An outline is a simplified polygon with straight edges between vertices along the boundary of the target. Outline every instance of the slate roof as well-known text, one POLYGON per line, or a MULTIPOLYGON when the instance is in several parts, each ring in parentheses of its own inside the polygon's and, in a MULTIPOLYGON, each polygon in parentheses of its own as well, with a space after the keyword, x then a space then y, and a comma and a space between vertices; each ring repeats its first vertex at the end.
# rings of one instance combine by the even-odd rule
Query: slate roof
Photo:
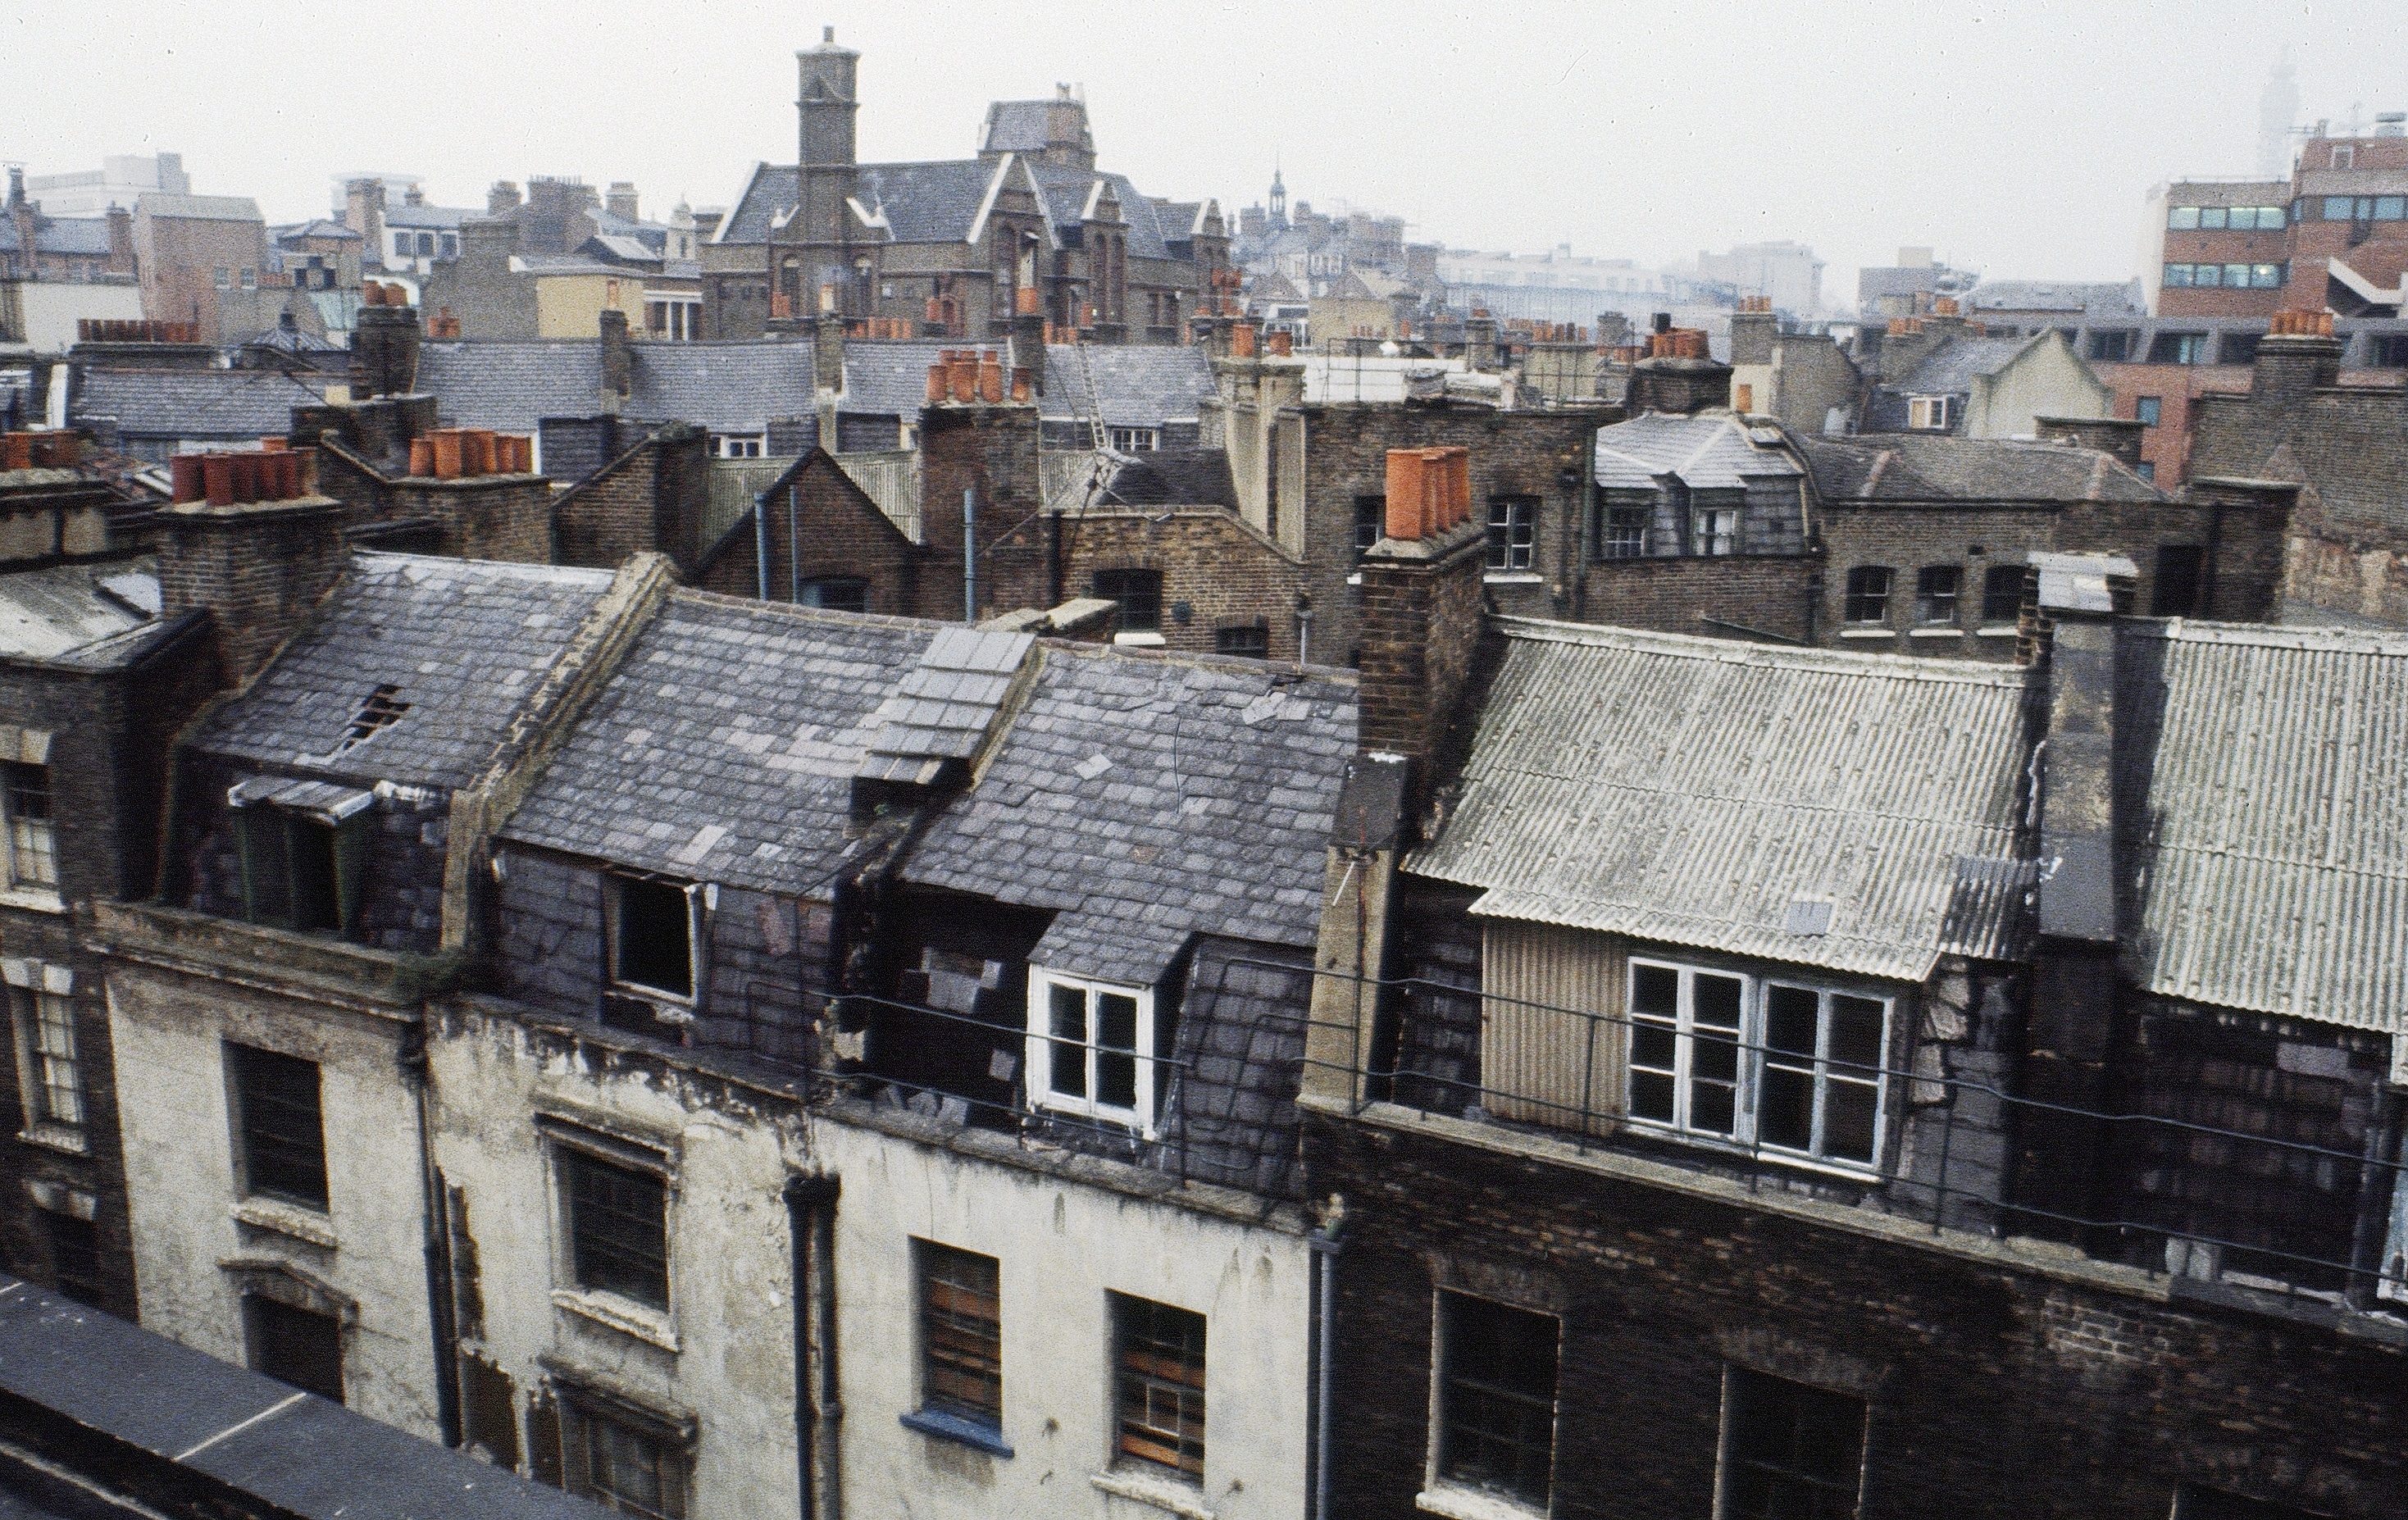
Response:
POLYGON ((209 753, 274 767, 354 781, 455 787, 470 781, 613 580, 609 571, 365 552, 355 555, 351 572, 247 693, 213 711, 197 732, 195 745, 209 753), (346 753, 336 755, 370 693, 388 684, 408 711, 346 753))
POLYGON ((1976 286, 1967 298, 1972 311, 2062 312, 2090 320, 2137 319, 2147 315, 2138 279, 2125 282, 2100 282, 2026 280, 1987 281, 1976 286))
POLYGON ((1826 500, 2162 501, 2170 498, 2102 451, 2033 442, 1900 434, 1838 437, 1790 432, 1790 444, 1807 463, 1816 493, 1826 500))
POLYGON ((964 347, 960 343, 848 339, 844 349, 844 389, 839 409, 847 413, 915 418, 925 401, 927 370, 946 350, 964 347))
MULTIPOLYGON (((36 217, 35 223, 36 251, 59 254, 107 255, 111 249, 106 218, 59 218, 36 217)), ((22 251, 18 226, 13 217, 0 215, 0 251, 22 251)))
POLYGON ((645 630, 503 834, 503 839, 669 874, 777 893, 823 897, 844 853, 853 777, 880 724, 876 711, 938 635, 942 624, 821 611, 681 591, 645 630))
MULTIPOLYGON (((724 341, 631 345, 630 393, 621 411, 637 422, 690 422, 717 433, 756 434, 766 431, 769 419, 810 414, 814 395, 810 345, 786 342, 724 341)), ((416 388, 437 395, 439 412, 456 425, 527 434, 545 417, 589 416, 599 410, 600 349, 596 338, 428 342, 422 345, 416 388)))
POLYGON ((1485 889, 1471 911, 1910 982, 1924 981, 1942 952, 1992 957, 2014 951, 2020 913, 1976 910, 2016 870, 2016 826, 2024 766, 2025 671, 1964 662, 1776 647, 1505 618, 1508 654, 1479 724, 1457 806, 1435 840, 1412 853, 1407 868, 1421 876, 1485 889), (1790 907, 1800 900, 1830 904, 1826 933, 1790 933, 1790 907))
POLYGON ((736 204, 712 237, 715 243, 766 243, 770 232, 772 219, 798 204, 800 196, 800 173, 796 165, 775 165, 758 163, 736 204))
POLYGON ((1652 489, 1666 474, 1677 477, 1693 490, 1741 489, 1749 478, 1797 476, 1802 472, 1784 445, 1758 443, 1740 418, 1725 411, 1684 416, 1649 413, 1598 430, 1595 469, 1597 484, 1610 488, 1652 489))
POLYGON ((294 353, 348 353, 348 349, 322 337, 294 327, 287 328, 280 325, 264 331, 240 345, 245 349, 294 353))
POLYGON ((1203 350, 1191 346, 1085 345, 1085 366, 1094 376, 1093 394, 1089 390, 1077 347, 1049 344, 1046 353, 1046 386, 1038 409, 1044 420, 1064 420, 1089 417, 1099 404, 1106 425, 1148 427, 1198 421, 1203 403, 1218 394, 1213 376, 1203 350))
POLYGON ((1899 393, 1928 395, 1969 394, 1974 378, 1993 376, 2004 368, 2039 337, 1958 337, 1942 345, 1901 379, 1885 384, 1899 393))
POLYGON ((1345 674, 1209 657, 1176 657, 1049 641, 1024 704, 974 787, 934 823, 901 872, 908 882, 1057 911, 1030 961, 1059 971, 1140 985, 1155 983, 1194 934, 1208 933, 1271 944, 1312 946, 1317 931, 1326 845, 1354 735, 1356 689, 1345 674))
POLYGON ((882 213, 895 241, 912 243, 961 242, 968 239, 991 183, 1009 170, 1007 165, 972 159, 937 162, 863 165, 854 179, 854 199, 874 216, 882 213))
POLYGON ((875 714, 877 726, 855 775, 864 779, 923 785, 935 783, 946 763, 971 763, 985 746, 1035 639, 1031 634, 946 626, 940 629, 875 714))
MULTIPOLYGON (((1136 258, 1167 259, 1171 257, 1156 207, 1124 175, 1030 163, 1028 167, 1040 192, 1039 203, 1059 236, 1076 230, 1082 225, 1084 208, 1098 179, 1111 183, 1127 230, 1126 255, 1136 258)), ((1186 237, 1188 228, 1180 227, 1177 235, 1186 237)))
POLYGON ((289 433, 294 407, 323 404, 323 390, 276 369, 226 369, 136 370, 86 367, 77 373, 71 393, 70 422, 79 426, 111 418, 123 436, 197 440, 251 440, 289 433))
POLYGON ((137 196, 136 213, 152 218, 262 222, 262 215, 254 199, 243 196, 207 196, 145 192, 137 196))
POLYGON ((2387 1032, 2408 1034, 2408 635, 2391 632, 2126 621, 2118 649, 2118 814, 2128 916, 2123 954, 2127 973, 2141 989, 2167 997, 2387 1032))
POLYGON ((1041 100, 996 101, 990 103, 982 141, 982 152, 1041 152, 1050 145, 1049 111, 1068 102, 1041 100))
POLYGON ((1127 458, 1116 469, 1100 502, 1112 505, 1141 506, 1237 505, 1233 476, 1226 452, 1218 447, 1144 452, 1127 458))
MULTIPOLYGON (((15 1279, 0 1277, 0 1389, 37 1412, 15 1420, 73 1432, 96 1462, 86 1473, 110 1486, 120 1475, 96 1466, 125 1448, 142 1453, 159 1468, 194 1472, 264 1502, 270 1513, 310 1520, 404 1520, 472 1513, 489 1520, 601 1520, 601 1508, 198 1351, 15 1279)), ((78 1516, 98 1513, 99 1507, 81 1501, 65 1507, 78 1516)))
POLYGON ((487 214, 482 208, 439 207, 426 204, 410 205, 405 201, 387 205, 382 211, 382 220, 388 227, 433 230, 456 230, 464 221, 481 218, 487 214))
POLYGON ((87 668, 109 668, 138 659, 155 646, 166 626, 158 620, 161 603, 155 559, 146 556, 139 559, 52 566, 0 574, 0 657, 41 660, 87 668))
POLYGON ((1181 1165, 1188 1178, 1274 1197, 1294 1194, 1297 1179, 1297 1093, 1300 1083, 1312 986, 1311 952, 1302 948, 1249 945, 1208 935, 1198 940, 1182 1001, 1171 1073, 1157 1130, 1184 1148, 1181 1165))

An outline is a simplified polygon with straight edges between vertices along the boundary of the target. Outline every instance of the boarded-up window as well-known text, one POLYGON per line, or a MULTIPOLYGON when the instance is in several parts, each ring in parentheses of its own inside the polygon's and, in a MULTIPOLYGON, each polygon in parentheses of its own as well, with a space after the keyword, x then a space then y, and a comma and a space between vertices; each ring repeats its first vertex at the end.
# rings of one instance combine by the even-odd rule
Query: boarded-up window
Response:
POLYGON ((989 1427, 999 1427, 1001 1412, 999 1294, 999 1265, 996 1258, 922 1240, 918 1241, 924 1407, 959 1415, 989 1427))
POLYGON ((1111 1298, 1115 1343, 1115 1459, 1171 1470, 1198 1483, 1202 1481, 1205 1446, 1206 1316, 1144 1299, 1115 1295, 1111 1298))
POLYGON ((1624 972, 1624 948, 1613 937, 1575 929, 1497 920, 1486 923, 1484 933, 1482 1068, 1488 1090, 1479 1099, 1487 1111, 1502 1118, 1602 1133, 1611 1128, 1622 1096, 1626 1036, 1618 1020, 1624 972))

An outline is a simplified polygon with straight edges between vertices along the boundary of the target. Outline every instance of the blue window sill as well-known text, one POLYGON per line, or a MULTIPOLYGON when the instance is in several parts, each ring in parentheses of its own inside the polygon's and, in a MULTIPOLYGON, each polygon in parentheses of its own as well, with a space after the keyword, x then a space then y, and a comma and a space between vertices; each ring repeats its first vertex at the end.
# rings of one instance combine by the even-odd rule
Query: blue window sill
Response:
POLYGON ((937 1409, 904 1412, 898 1417, 900 1424, 926 1435, 956 1441, 1008 1459, 1015 1455, 1013 1448, 1003 1441, 998 1427, 953 1412, 937 1409))

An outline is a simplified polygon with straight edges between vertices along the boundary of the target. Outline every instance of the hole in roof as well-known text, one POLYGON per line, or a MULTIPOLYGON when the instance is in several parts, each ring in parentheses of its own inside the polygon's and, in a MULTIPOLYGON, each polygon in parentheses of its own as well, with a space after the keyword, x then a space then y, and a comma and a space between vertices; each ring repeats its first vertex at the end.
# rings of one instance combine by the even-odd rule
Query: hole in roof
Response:
POLYGON ((398 686, 391 684, 380 684, 363 701, 353 716, 350 726, 336 753, 343 753, 369 739, 394 723, 409 710, 410 704, 396 700, 398 686))

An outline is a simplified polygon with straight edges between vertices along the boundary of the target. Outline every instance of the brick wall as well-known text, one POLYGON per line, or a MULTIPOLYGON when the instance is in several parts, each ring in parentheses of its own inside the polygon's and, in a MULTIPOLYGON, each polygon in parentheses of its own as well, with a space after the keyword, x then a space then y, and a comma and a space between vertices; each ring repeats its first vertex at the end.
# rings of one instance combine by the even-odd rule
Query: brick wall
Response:
POLYGON ((488 476, 448 480, 411 479, 397 482, 391 489, 392 515, 398 518, 431 517, 439 523, 440 553, 453 557, 545 565, 552 562, 552 482, 543 476, 488 476))
POLYGON ((1691 635, 1727 636, 1743 627, 1804 642, 1813 641, 1822 562, 1803 555, 1646 557, 1603 561, 1586 569, 1577 615, 1581 621, 1691 635))
MULTIPOLYGON (((797 584, 823 578, 857 578, 867 581, 866 611, 905 616, 921 614, 924 552, 913 545, 829 455, 816 452, 806 459, 788 491, 775 493, 767 516, 769 543, 768 599, 792 600, 797 584), (798 536, 803 547, 799 565, 793 559, 792 538, 798 536)), ((760 595, 758 533, 748 516, 700 569, 696 581, 705 589, 747 598, 760 595)), ((947 588, 953 598, 951 616, 959 618, 958 562, 947 588)))
POLYGON ((691 573, 708 546, 699 543, 702 511, 708 498, 708 437, 700 429, 676 425, 663 429, 610 467, 589 477, 552 503, 557 564, 614 569, 638 552, 667 553, 683 573, 691 573))
POLYGON ((924 533, 929 558, 921 579, 919 615, 952 621, 963 619, 963 493, 975 493, 979 613, 981 619, 1021 608, 1054 606, 1047 567, 1039 461, 1039 423, 1034 405, 947 405, 924 409, 920 423, 924 533))
POLYGON ((1345 1248, 1339 1258, 1334 1487, 1350 1517, 1414 1516, 1427 1441, 1433 1291, 1440 1281, 1562 1317, 1553 1514, 1691 1520, 1713 1510, 1725 1368, 1733 1365, 1870 1395, 1862 1513, 1870 1520, 1935 1514, 2161 1520, 2186 1479, 2344 1516, 2386 1514, 2408 1495, 2408 1363, 2400 1347, 2222 1308, 2168 1304, 2041 1268, 1847 1232, 1819 1223, 1316 1114, 1305 1129, 1310 1195, 1346 1197, 1345 1248))
POLYGON ((1481 573, 1484 536, 1477 521, 1428 540, 1375 549, 1361 561, 1359 741, 1365 750, 1403 754, 1413 760, 1413 789, 1425 796, 1437 772, 1455 747, 1472 705, 1462 701, 1484 627, 1481 573))
POLYGON ((325 497, 215 509, 199 504, 165 510, 167 542, 159 563, 164 609, 167 616, 196 609, 211 612, 221 664, 229 681, 239 682, 260 668, 340 578, 349 561, 339 532, 342 506, 325 497))
MULTIPOLYGON (((1233 510, 1202 508, 1107 509, 1066 514, 1061 525, 1064 599, 1094 595, 1097 570, 1149 567, 1162 573, 1162 636, 1171 649, 1213 652, 1218 630, 1257 624, 1268 631, 1269 659, 1295 660, 1298 652, 1297 595, 1308 585, 1309 571, 1247 525, 1233 510), (1176 613, 1181 603, 1189 609, 1184 622, 1176 613)), ((1343 652, 1328 647, 1317 622, 1310 636, 1309 657, 1326 664, 1343 652)))

